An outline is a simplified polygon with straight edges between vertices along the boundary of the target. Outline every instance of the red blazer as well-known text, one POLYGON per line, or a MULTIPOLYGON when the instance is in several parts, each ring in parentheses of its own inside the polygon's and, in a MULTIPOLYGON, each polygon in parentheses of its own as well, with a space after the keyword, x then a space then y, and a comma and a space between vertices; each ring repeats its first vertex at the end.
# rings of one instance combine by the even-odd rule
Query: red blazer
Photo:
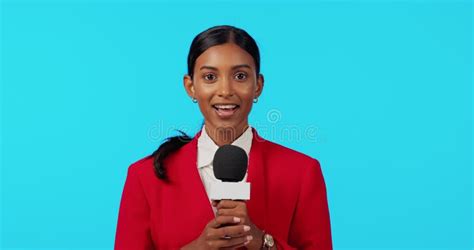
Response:
MULTIPOLYGON (((189 143, 167 157, 164 162, 170 182, 166 183, 158 179, 154 173, 152 158, 144 158, 134 163, 129 167, 120 205, 114 250, 178 249, 199 237, 206 224, 215 217, 197 168, 197 141, 200 131, 189 143)), ((247 181, 251 183, 251 198, 247 203, 248 214, 253 223, 273 236, 277 243, 278 249, 307 249, 328 250, 332 249, 330 223, 325 184, 319 163, 316 159, 261 138, 253 129, 253 139, 249 159, 248 174, 247 181)))

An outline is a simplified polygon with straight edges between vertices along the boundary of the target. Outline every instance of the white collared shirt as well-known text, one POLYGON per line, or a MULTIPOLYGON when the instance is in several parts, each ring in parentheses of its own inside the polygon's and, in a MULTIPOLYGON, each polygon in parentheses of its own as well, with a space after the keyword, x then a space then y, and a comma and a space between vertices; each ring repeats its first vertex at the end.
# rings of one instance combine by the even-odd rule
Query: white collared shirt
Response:
MULTIPOLYGON (((206 131, 204 126, 203 126, 201 134, 198 139, 197 160, 197 165, 200 176, 205 188, 206 192, 209 197, 209 191, 210 185, 214 182, 221 182, 214 176, 213 169, 213 160, 215 153, 219 147, 214 142, 209 136, 206 131)), ((237 138, 231 145, 239 146, 246 152, 248 159, 250 151, 253 137, 252 128, 249 126, 242 135, 237 138)), ((246 181, 247 177, 247 173, 246 173, 242 181, 246 181)))

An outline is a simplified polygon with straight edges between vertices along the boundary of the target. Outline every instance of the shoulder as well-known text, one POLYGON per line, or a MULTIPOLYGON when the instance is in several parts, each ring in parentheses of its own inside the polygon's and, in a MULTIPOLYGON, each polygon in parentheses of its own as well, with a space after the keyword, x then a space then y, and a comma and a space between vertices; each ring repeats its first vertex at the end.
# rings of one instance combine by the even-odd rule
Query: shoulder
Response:
POLYGON ((298 185, 298 183, 309 182, 321 183, 323 180, 321 167, 318 160, 306 154, 265 139, 260 138, 260 140, 256 140, 257 148, 261 148, 263 161, 267 167, 272 170, 267 172, 273 179, 293 183, 294 185, 298 185))
POLYGON ((273 166, 278 166, 280 169, 285 170, 291 169, 292 172, 300 172, 315 171, 320 171, 320 163, 317 159, 310 156, 301 152, 295 150, 274 142, 265 139, 258 142, 263 145, 265 160, 269 162, 273 166))
POLYGON ((153 161, 153 157, 150 155, 147 156, 142 158, 132 163, 128 168, 128 175, 131 176, 138 176, 139 179, 143 178, 143 176, 146 176, 154 173, 153 161))
POLYGON ((259 142, 263 150, 263 160, 268 169, 267 174, 270 176, 269 181, 273 183, 275 187, 284 182, 286 187, 300 187, 305 189, 317 187, 319 188, 324 187, 325 184, 323 174, 320 163, 317 159, 298 151, 268 140, 264 140, 259 142))

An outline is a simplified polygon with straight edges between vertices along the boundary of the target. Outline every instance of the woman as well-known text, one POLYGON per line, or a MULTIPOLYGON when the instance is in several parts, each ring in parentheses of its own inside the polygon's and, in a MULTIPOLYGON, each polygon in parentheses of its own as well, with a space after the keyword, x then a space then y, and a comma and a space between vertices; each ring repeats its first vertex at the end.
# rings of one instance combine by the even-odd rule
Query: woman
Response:
POLYGON ((151 155, 132 164, 129 168, 120 206, 115 245, 115 250, 170 249, 234 249, 238 248, 257 249, 332 249, 330 226, 325 185, 318 161, 308 156, 263 139, 248 123, 248 115, 263 90, 264 78, 260 71, 260 59, 258 47, 253 38, 244 30, 230 26, 216 26, 202 32, 193 39, 188 57, 188 72, 183 79, 185 90, 193 102, 197 103, 204 117, 204 127, 192 138, 185 135, 170 138, 151 155), (212 159, 218 147, 226 144, 232 144, 243 148, 249 157, 248 171, 244 180, 251 183, 251 200, 245 201, 223 200, 219 202, 209 201, 208 186, 217 181, 212 173, 212 159))

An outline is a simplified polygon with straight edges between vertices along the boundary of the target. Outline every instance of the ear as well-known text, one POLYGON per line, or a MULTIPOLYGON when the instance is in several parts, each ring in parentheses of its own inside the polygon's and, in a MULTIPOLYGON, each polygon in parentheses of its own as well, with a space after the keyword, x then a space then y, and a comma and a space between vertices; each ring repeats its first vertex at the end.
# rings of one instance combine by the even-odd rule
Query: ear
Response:
POLYGON ((263 74, 259 74, 257 80, 257 87, 255 93, 255 98, 258 98, 261 94, 263 90, 264 84, 264 78, 263 74))
POLYGON ((190 76, 187 74, 185 74, 183 78, 183 84, 185 89, 187 93, 190 98, 195 98, 194 84, 193 83, 191 76, 190 76))

